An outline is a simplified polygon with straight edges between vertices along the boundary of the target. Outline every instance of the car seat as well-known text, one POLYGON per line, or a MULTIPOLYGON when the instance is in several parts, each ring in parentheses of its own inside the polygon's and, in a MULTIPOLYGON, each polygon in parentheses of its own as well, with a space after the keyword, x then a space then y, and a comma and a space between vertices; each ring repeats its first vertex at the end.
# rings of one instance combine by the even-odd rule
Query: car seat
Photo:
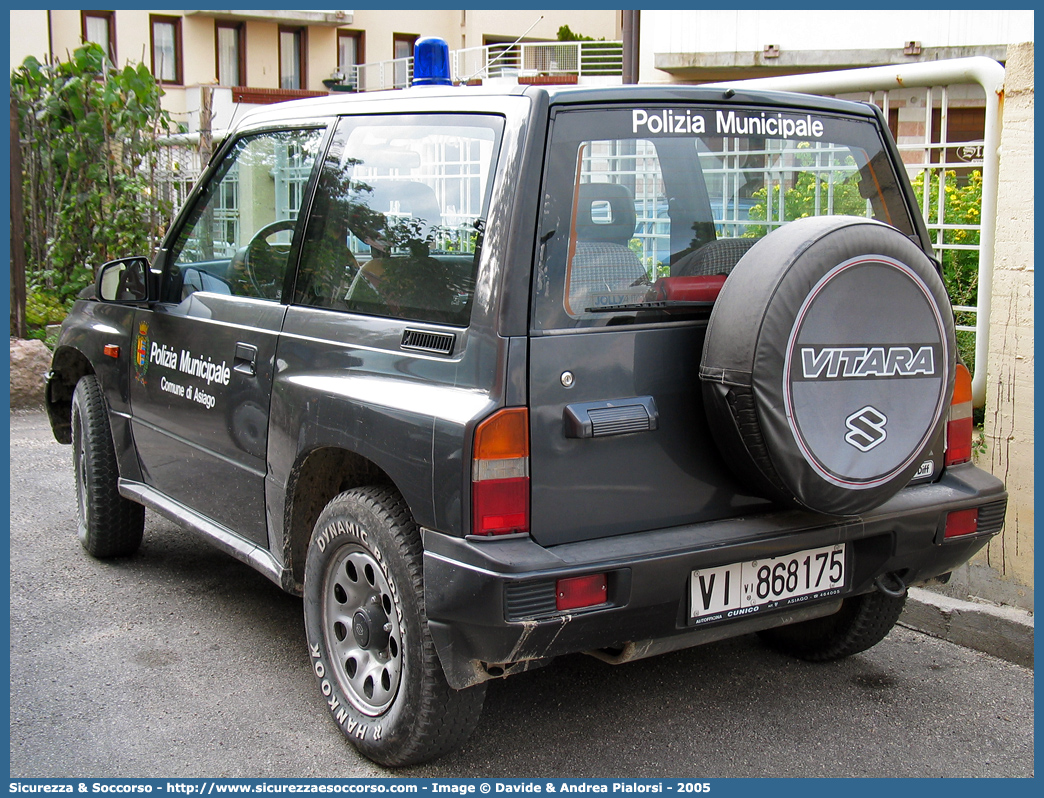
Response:
POLYGON ((574 315, 581 313, 588 307, 591 294, 598 292, 608 292, 648 283, 647 275, 637 256, 628 246, 635 233, 636 217, 633 197, 627 186, 607 183, 587 183, 579 185, 574 222, 575 246, 567 277, 568 295, 567 310, 574 315))

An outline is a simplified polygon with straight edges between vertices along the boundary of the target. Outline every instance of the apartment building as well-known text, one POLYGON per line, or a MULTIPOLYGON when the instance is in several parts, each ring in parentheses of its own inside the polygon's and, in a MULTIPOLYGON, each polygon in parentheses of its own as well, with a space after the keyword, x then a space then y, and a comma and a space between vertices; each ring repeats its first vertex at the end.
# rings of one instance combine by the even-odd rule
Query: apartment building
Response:
POLYGON ((422 36, 440 36, 454 51, 516 41, 555 41, 560 25, 594 39, 619 40, 622 12, 590 9, 546 11, 520 10, 268 10, 226 11, 204 10, 157 11, 153 10, 10 10, 11 68, 18 66, 29 55, 62 60, 85 40, 101 43, 116 66, 129 62, 148 64, 165 89, 164 107, 190 131, 197 129, 201 86, 221 88, 214 95, 214 127, 227 124, 238 108, 329 92, 326 82, 346 84, 358 65, 388 62, 411 56, 414 42, 422 36))

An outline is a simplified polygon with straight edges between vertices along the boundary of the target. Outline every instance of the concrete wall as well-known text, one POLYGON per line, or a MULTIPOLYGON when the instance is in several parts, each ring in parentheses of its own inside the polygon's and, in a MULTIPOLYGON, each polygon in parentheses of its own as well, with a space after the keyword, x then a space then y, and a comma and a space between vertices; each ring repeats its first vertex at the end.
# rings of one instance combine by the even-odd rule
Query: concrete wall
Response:
POLYGON ((466 37, 460 48, 484 46, 483 36, 496 36, 513 41, 533 26, 526 36, 526 40, 555 40, 560 26, 567 23, 573 33, 597 39, 619 40, 621 36, 620 21, 620 12, 590 9, 542 11, 528 10, 482 10, 466 12, 466 37), (542 14, 544 19, 537 22, 542 14))
POLYGON ((643 11, 641 24, 644 46, 646 30, 653 37, 650 42, 657 52, 726 52, 762 50, 765 45, 774 44, 783 49, 810 50, 845 49, 901 49, 906 41, 920 41, 923 47, 945 47, 1019 42, 1033 28, 1033 11, 975 10, 897 10, 877 12, 862 10, 829 10, 805 11, 760 9, 756 10, 673 10, 643 11))
POLYGON ((15 69, 30 54, 41 60, 48 50, 48 42, 46 18, 46 11, 40 10, 10 10, 10 51, 11 69, 15 69))
POLYGON ((461 38, 460 11, 414 9, 410 10, 355 10, 353 24, 345 27, 364 31, 364 60, 369 63, 393 59, 393 34, 405 34, 421 36, 439 36, 446 39, 451 49, 457 49, 461 38))
POLYGON ((894 63, 982 54, 982 48, 990 47, 990 55, 1001 59, 1004 46, 1032 39, 1035 13, 1031 10, 779 10, 694 10, 666 9, 641 11, 639 74, 640 83, 703 82, 894 63), (920 42, 924 55, 904 55, 904 45, 911 41, 920 42), (763 57, 764 49, 772 44, 780 49, 774 57, 763 57))
POLYGON ((1010 46, 1006 66, 995 265, 991 321, 987 402, 985 422, 987 452, 979 458, 980 465, 1006 480, 1010 495, 1005 528, 989 547, 955 578, 958 585, 967 585, 968 592, 1029 609, 1033 608, 1034 500, 1034 134, 1033 43, 1010 46))

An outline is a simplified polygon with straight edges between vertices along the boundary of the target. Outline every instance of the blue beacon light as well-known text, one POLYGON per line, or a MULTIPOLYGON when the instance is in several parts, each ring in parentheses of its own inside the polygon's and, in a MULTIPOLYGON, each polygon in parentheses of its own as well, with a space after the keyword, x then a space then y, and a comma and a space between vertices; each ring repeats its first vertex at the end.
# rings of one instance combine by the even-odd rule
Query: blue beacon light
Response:
POLYGON ((449 60, 449 48, 446 41, 437 37, 426 37, 416 41, 414 48, 414 74, 412 85, 417 86, 425 86, 452 85, 449 60))

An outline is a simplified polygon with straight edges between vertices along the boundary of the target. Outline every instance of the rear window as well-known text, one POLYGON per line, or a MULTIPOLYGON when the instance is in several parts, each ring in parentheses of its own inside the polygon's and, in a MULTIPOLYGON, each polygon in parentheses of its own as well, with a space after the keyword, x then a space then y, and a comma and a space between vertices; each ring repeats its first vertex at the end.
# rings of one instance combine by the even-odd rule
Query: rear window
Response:
POLYGON ((534 314, 535 329, 556 329, 686 318, 707 310, 726 275, 747 250, 773 230, 799 217, 826 215, 848 215, 878 219, 912 235, 914 231, 898 183, 875 125, 868 121, 828 114, 783 112, 777 109, 703 106, 561 110, 554 115, 545 184, 534 314))

